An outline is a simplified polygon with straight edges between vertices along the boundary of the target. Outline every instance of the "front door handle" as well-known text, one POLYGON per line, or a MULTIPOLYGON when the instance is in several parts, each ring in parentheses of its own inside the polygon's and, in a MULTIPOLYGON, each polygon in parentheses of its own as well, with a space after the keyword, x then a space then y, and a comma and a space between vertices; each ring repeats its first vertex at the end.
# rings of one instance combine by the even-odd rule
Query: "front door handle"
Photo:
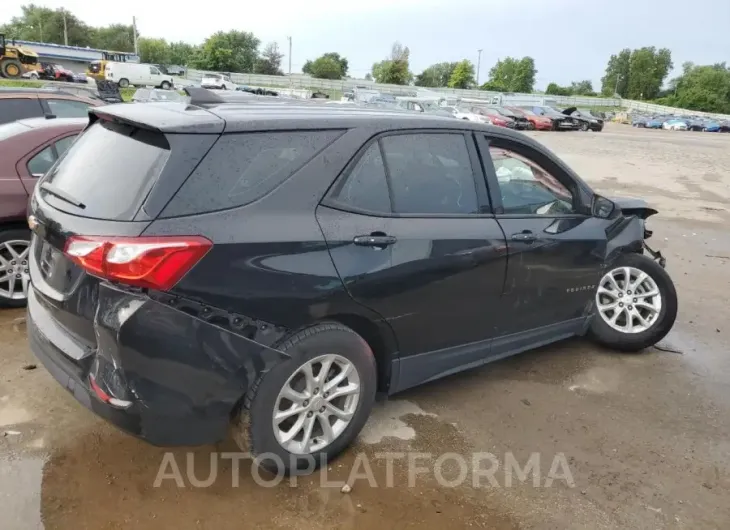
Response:
POLYGON ((514 241, 525 242, 529 243, 534 242, 537 238, 533 232, 528 230, 524 230, 523 232, 517 233, 511 235, 511 240, 514 241))
POLYGON ((397 239, 393 236, 388 235, 376 232, 369 235, 365 235, 355 236, 353 240, 353 244, 360 246, 367 246, 371 247, 384 248, 397 242, 397 239))

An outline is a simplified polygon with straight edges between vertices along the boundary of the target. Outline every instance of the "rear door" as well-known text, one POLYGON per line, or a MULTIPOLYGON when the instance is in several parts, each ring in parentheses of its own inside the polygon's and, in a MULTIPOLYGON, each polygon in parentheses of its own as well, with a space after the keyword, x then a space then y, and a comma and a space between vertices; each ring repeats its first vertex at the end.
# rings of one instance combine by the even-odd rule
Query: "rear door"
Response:
POLYGON ((510 312, 500 336, 563 324, 576 323, 588 313, 601 272, 606 241, 606 221, 592 217, 583 204, 577 183, 561 168, 546 156, 531 147, 516 140, 483 135, 478 142, 486 166, 490 192, 497 219, 507 237, 508 261, 504 310, 510 312))
POLYGON ((404 369, 399 387, 403 388, 460 366, 481 362, 488 351, 488 340, 496 334, 495 318, 505 278, 505 245, 503 233, 491 212, 472 136, 458 131, 409 131, 384 135, 366 145, 335 184, 316 212, 336 267, 349 292, 356 300, 378 312, 393 327, 399 343, 401 365, 404 369), (405 370, 417 360, 418 369, 405 370), (475 348, 459 349, 470 342, 475 348))

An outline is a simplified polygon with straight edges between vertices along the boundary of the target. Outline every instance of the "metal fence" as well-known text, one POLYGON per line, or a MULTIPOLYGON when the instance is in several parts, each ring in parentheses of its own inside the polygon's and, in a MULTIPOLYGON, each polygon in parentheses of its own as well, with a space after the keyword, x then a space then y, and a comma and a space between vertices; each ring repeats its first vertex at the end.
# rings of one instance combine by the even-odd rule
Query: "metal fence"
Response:
MULTIPOLYGON (((358 87, 366 87, 397 96, 415 96, 420 87, 374 83, 370 81, 349 79, 337 80, 318 79, 303 75, 278 76, 232 73, 231 77, 234 82, 242 85, 315 90, 343 93, 358 87)), ((568 96, 544 95, 558 105, 584 107, 620 107, 630 111, 659 114, 696 115, 724 119, 730 119, 729 115, 722 115, 664 106, 638 101, 615 98, 603 98, 583 96, 568 96)), ((462 98, 490 100, 495 96, 500 96, 499 92, 445 88, 432 89, 433 91, 462 98)), ((188 70, 187 79, 199 83, 205 74, 214 73, 197 70, 188 70)), ((514 97, 534 98, 535 94, 515 94, 508 95, 514 97)))

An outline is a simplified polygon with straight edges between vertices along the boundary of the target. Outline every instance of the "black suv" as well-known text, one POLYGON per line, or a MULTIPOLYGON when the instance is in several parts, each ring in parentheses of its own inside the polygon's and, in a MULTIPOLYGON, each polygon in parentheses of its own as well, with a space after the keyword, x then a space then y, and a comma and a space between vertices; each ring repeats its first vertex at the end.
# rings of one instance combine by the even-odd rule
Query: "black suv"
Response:
POLYGON ((243 104, 203 101, 110 105, 92 110, 89 127, 35 188, 29 223, 34 232, 30 253, 29 334, 32 349, 45 366, 81 403, 120 427, 157 445, 200 444, 223 439, 233 419, 238 439, 255 454, 268 454, 267 466, 308 469, 348 447, 365 423, 375 398, 563 338, 586 334, 615 348, 634 351, 652 345, 671 329, 677 310, 676 293, 659 254, 645 247, 645 218, 655 212, 639 201, 615 202, 599 196, 545 147, 518 132, 450 118, 369 108, 339 108, 319 103, 291 103, 253 96, 243 104))

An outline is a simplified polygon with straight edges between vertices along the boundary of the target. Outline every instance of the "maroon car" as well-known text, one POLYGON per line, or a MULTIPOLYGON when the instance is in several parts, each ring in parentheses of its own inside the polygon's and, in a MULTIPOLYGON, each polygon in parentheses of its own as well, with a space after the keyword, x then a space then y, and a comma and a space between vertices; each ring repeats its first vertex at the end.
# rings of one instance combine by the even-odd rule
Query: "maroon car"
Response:
POLYGON ((88 122, 88 118, 59 118, 55 119, 33 118, 0 125, 0 220, 0 306, 19 307, 25 305, 28 280, 27 256, 29 247, 30 233, 26 221, 26 212, 28 199, 39 177, 43 175, 68 148, 88 122))

